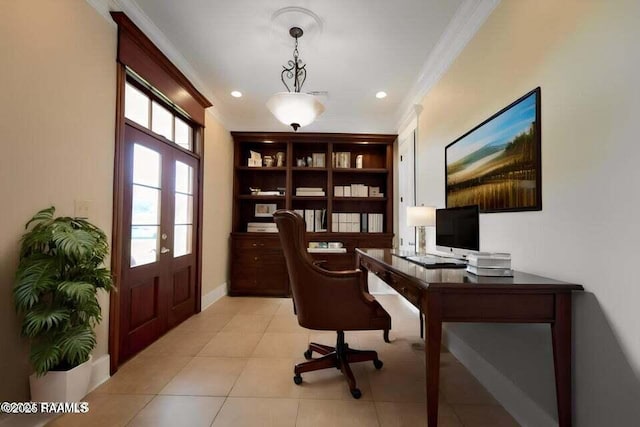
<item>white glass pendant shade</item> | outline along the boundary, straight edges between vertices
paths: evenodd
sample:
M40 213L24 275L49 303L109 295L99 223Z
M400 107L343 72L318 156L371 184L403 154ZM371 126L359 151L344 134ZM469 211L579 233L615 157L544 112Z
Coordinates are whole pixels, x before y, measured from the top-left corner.
M282 123L292 126L296 131L298 127L303 127L310 124L320 115L324 112L325 107L315 96L304 93L288 92L280 92L275 94L267 101L266 105L273 115Z

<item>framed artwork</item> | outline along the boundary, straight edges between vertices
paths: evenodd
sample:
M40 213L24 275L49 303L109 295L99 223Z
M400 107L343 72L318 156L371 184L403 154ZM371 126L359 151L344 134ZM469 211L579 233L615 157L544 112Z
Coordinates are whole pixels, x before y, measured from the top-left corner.
M513 211L529 211L542 209L541 184L541 153L540 88L537 87L445 147L445 155L446 207L478 205L481 213Z
M255 206L255 217L269 217L273 216L273 214L277 209L277 204L261 204L257 203Z

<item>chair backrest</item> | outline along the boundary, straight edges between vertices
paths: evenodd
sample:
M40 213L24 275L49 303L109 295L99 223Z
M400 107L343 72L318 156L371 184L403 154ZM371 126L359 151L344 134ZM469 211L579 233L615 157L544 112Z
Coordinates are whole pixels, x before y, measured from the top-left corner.
M303 327L322 330L336 330L360 324L370 310L368 301L359 283L362 278L361 272L356 270L346 271L327 271L313 264L313 259L307 252L305 237L305 226L302 217L293 211L283 210L277 210L273 216L278 228L282 247L286 261L290 283L299 323Z

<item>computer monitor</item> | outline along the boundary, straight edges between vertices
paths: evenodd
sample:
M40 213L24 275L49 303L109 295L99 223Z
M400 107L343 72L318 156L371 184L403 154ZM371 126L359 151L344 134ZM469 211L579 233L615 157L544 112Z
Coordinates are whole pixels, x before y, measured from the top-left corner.
M441 209L436 209L436 248L438 251L450 253L464 258L467 254L479 251L479 209L477 205L473 206L469 206Z

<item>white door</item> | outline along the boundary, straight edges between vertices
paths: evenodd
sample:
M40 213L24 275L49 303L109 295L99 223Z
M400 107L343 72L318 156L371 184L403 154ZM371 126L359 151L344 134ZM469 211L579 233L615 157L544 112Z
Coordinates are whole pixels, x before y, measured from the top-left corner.
M414 161L415 155L415 131L408 133L406 137L400 140L399 145L399 164L398 175L399 179L398 216L398 223L399 245L401 250L403 250L415 252L415 228L406 225L406 217L407 207L415 205L415 165Z

